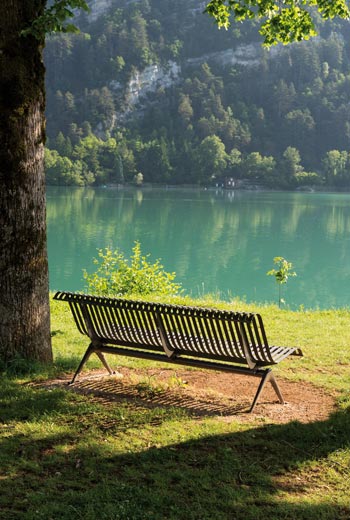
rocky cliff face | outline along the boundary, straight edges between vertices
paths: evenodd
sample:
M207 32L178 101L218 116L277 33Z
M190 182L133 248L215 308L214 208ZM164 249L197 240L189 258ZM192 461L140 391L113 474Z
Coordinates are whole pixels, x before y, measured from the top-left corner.
M115 4L115 0L92 0L89 2L89 6L91 10L88 16L89 21L92 22L96 21L99 17L106 13L113 4Z
M182 68L188 66L196 66L206 62L215 62L224 67L237 64L242 66L253 67L259 64L261 53L261 47L257 44L250 44L246 45L240 45L235 48L230 48L217 52L208 53L198 57L188 58L181 63L169 60L166 65L154 64L148 66L142 70L135 70L127 85L122 85L117 79L111 79L109 86L113 91L121 93L127 102L128 109L124 116L131 113L139 103L145 105L148 94L156 92L160 88L167 88L176 83L181 82L182 76ZM137 0L91 0L89 4L91 9L89 16L89 21L94 22L101 16L108 12L109 9L118 5L125 5L139 1ZM206 3L198 0L189 0L188 5L188 9L192 16L197 16L204 11Z
M161 87L165 88L169 87L173 84L180 81L181 75L181 66L173 61L169 61L165 67L155 64L147 67L141 71L136 71L135 73L129 82L126 89L128 105L131 106L136 105L138 101L146 97L150 93L154 92Z
M222 51L210 53L196 58L189 58L187 61L188 64L192 64L194 65L206 62L214 62L218 63L222 66L232 66L236 64L249 67L256 66L259 64L261 55L261 47L257 44L250 44L246 45L240 45L235 48L230 48Z
M181 75L182 69L181 64L169 60L165 67L163 67L157 64L151 65L140 71L136 70L125 89L126 93L126 99L130 108L146 98L149 93L155 92L160 88L167 88L181 81ZM214 61L222 66L231 66L237 64L249 67L253 67L259 64L261 53L261 48L257 45L240 45L235 49L229 49L219 52L207 54L200 57L190 58L185 61L185 65L194 66L202 63ZM124 87L119 83L112 80L110 85L112 89L118 90Z

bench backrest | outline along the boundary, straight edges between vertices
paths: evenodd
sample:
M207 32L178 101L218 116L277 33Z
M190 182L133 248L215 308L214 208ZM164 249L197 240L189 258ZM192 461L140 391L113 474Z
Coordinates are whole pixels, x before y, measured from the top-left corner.
M65 292L55 293L54 299L68 302L79 331L91 338L92 342L121 345L166 352L169 357L184 354L194 356L246 363L252 368L257 364L274 364L267 340L262 320L259 314L228 311L178 305L171 305L114 298L108 298Z

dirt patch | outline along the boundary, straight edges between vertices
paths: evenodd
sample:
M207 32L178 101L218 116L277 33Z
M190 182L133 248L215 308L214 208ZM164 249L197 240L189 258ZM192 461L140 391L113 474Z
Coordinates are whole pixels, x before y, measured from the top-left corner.
M285 423L295 420L304 423L327 419L336 408L336 396L307 382L300 383L278 378L278 382L286 403L280 404L270 384L267 383L252 414L247 414L260 380L252 377L237 374L185 369L139 369L121 368L116 376L107 376L101 371L86 372L69 388L73 391L86 394L106 404L123 400L131 400L136 404L149 407L162 406L179 407L198 417L214 416L226 421L234 420L255 421L259 419L273 423ZM70 380L64 378L46 382L45 386L66 386Z

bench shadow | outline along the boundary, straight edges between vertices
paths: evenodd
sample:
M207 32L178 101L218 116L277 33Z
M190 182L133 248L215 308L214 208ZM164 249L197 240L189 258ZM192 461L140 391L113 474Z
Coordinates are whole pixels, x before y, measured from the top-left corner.
M68 379L46 383L51 386L65 387L76 393L85 395L106 405L110 403L129 402L141 407L154 408L177 408L194 418L210 417L235 418L241 417L244 421L253 421L257 415L272 422L285 423L292 420L299 420L304 423L322 419L330 414L335 409L335 400L333 396L310 384L286 381L281 384L286 401L284 405L279 403L270 383L266 385L253 414L248 413L259 382L254 378L244 375L215 373L202 371L174 371L170 369L145 369L139 370L122 368L118 375L106 376L102 371L94 371L79 377L73 385L68 385Z
M168 408L179 408L193 417L210 417L219 416L226 417L249 411L251 401L247 398L241 398L237 403L232 403L227 399L223 402L216 398L198 397L194 398L181 391L154 388L142 383L132 383L112 378L92 379L88 378L76 381L74 385L67 387L71 390L77 393L86 394L105 404L121 401L133 402L134 404L142 407L155 408L163 407Z

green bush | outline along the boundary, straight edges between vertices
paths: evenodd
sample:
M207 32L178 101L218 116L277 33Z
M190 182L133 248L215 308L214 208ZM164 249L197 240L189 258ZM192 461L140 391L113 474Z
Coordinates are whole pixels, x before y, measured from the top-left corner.
M126 259L123 253L118 250L113 251L109 248L99 249L98 252L99 259L94 259L94 263L99 266L94 274L89 274L84 270L84 278L87 282L88 293L104 296L117 296L159 294L173 295L181 293L181 285L173 281L177 274L165 272L163 266L158 259L154 263L150 263L148 259L150 255L143 256L141 250L140 242L135 242L130 260Z

